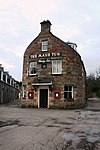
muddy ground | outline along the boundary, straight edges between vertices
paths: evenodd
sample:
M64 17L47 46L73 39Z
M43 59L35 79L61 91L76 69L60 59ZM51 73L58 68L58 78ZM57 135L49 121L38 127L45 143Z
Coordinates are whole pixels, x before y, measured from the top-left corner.
M8 104L2 105L0 105L0 150L100 150L100 99L96 98L92 98L94 99L89 99L87 106L83 109L69 110L47 109L22 108L18 107L20 101L15 101Z

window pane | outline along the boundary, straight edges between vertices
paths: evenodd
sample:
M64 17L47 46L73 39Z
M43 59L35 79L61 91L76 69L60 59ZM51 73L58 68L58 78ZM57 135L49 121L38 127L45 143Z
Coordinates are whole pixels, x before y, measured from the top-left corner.
M60 73L61 71L61 64L60 66L59 61L57 67L57 72Z
M64 98L67 98L67 92L64 92Z
M56 73L57 71L57 70L56 66L53 66L53 73Z
M58 73L61 73L62 71L62 61L61 60L57 61L58 65L57 63L58 67Z
M36 74L36 68L34 67L32 68L31 68L30 72L31 70L31 74Z
M36 67L37 63L38 62L31 62L30 64L30 68L35 67Z
M57 60L53 61L53 66L57 66L57 61L55 61Z
M36 74L36 68L37 62L30 62L29 74Z
M0 81L1 79L1 70L0 72Z
M58 60L57 63L59 67L61 64L61 60Z
M69 86L69 91L72 91L72 86Z
M72 98L72 92L69 92L69 98Z
M34 67L35 65L36 67L36 62L31 62L30 64L30 68Z
M68 86L64 86L64 91L68 91Z
M62 61L60 60L54 60L52 63L52 73L55 74L61 74L62 72Z
M43 41L43 43L42 41L43 45L47 45L48 43L48 41Z
M69 99L69 98L73 98L72 95L73 93L72 86L64 86L64 98Z
M47 50L47 45L43 45L42 48L42 50Z
M48 49L48 41L43 41L42 44L42 51L47 51Z

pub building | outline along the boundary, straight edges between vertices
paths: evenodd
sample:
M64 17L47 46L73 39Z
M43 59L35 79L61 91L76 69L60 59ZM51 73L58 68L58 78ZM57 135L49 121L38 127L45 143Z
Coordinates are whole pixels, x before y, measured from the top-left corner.
M37 37L32 41L25 51L23 61L23 67L22 88L22 94L21 107L26 107L47 108L80 108L84 106L86 102L86 73L84 65L82 59L81 61L81 57L76 50L77 46L75 43L67 42L65 42L60 39L51 33L51 22L48 20L40 23L41 25L41 31Z

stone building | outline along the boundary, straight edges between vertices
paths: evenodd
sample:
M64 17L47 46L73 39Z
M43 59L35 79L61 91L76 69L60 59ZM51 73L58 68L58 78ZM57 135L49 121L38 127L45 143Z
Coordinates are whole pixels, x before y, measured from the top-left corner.
M18 85L19 87L19 82L17 81L13 78L11 78L13 77L9 75L9 73L4 71L4 69L0 63L0 104L6 103L11 101L12 100L18 99L19 94L19 90Z
M23 98L21 102L22 107L26 106L30 107L31 106L41 108L41 107L46 108L78 108L83 107L86 101L86 73L83 62L81 59L81 57L76 50L77 45L74 43L65 42L60 39L51 33L51 22L48 20L40 23L41 25L41 31L37 37L33 40L27 48L24 54L23 67L23 76L22 80L23 92Z

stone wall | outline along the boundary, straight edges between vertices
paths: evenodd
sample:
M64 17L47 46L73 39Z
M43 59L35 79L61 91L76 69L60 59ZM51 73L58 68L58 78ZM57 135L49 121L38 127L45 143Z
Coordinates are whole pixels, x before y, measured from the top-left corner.
M74 108L83 107L86 101L86 74L83 62L82 63L81 57L77 52L77 51L72 48L67 44L51 33L50 30L44 30L40 32L40 33L31 43L27 48L24 54L23 69L23 77L22 82L23 86L26 86L26 91L30 88L32 88L32 84L35 77L36 79L36 76L29 76L28 73L29 62L32 61L29 56L34 54L35 55L44 54L41 51L41 44L43 40L48 40L49 45L48 46L48 51L44 53L48 55L48 53L61 53L61 56L56 57L52 56L50 57L51 63L49 63L47 64L47 68L43 69L41 66L41 64L37 64L37 68L38 72L37 71L38 76L43 78L47 77L52 78L52 90L49 90L49 107L69 108ZM52 60L55 60L53 59L58 59L62 60L62 74L60 75L53 75L52 72ZM73 87L73 99L64 99L64 85L72 85ZM36 106L37 108L38 98L38 86L36 91L34 88L34 106ZM61 92L61 94L60 99L56 100L55 98L54 100L54 90L60 90ZM36 59L34 58L35 61L38 61L36 57Z
M18 93L19 93L17 89L10 85L4 82L0 81L0 104L10 102L12 100L14 100L18 98Z

